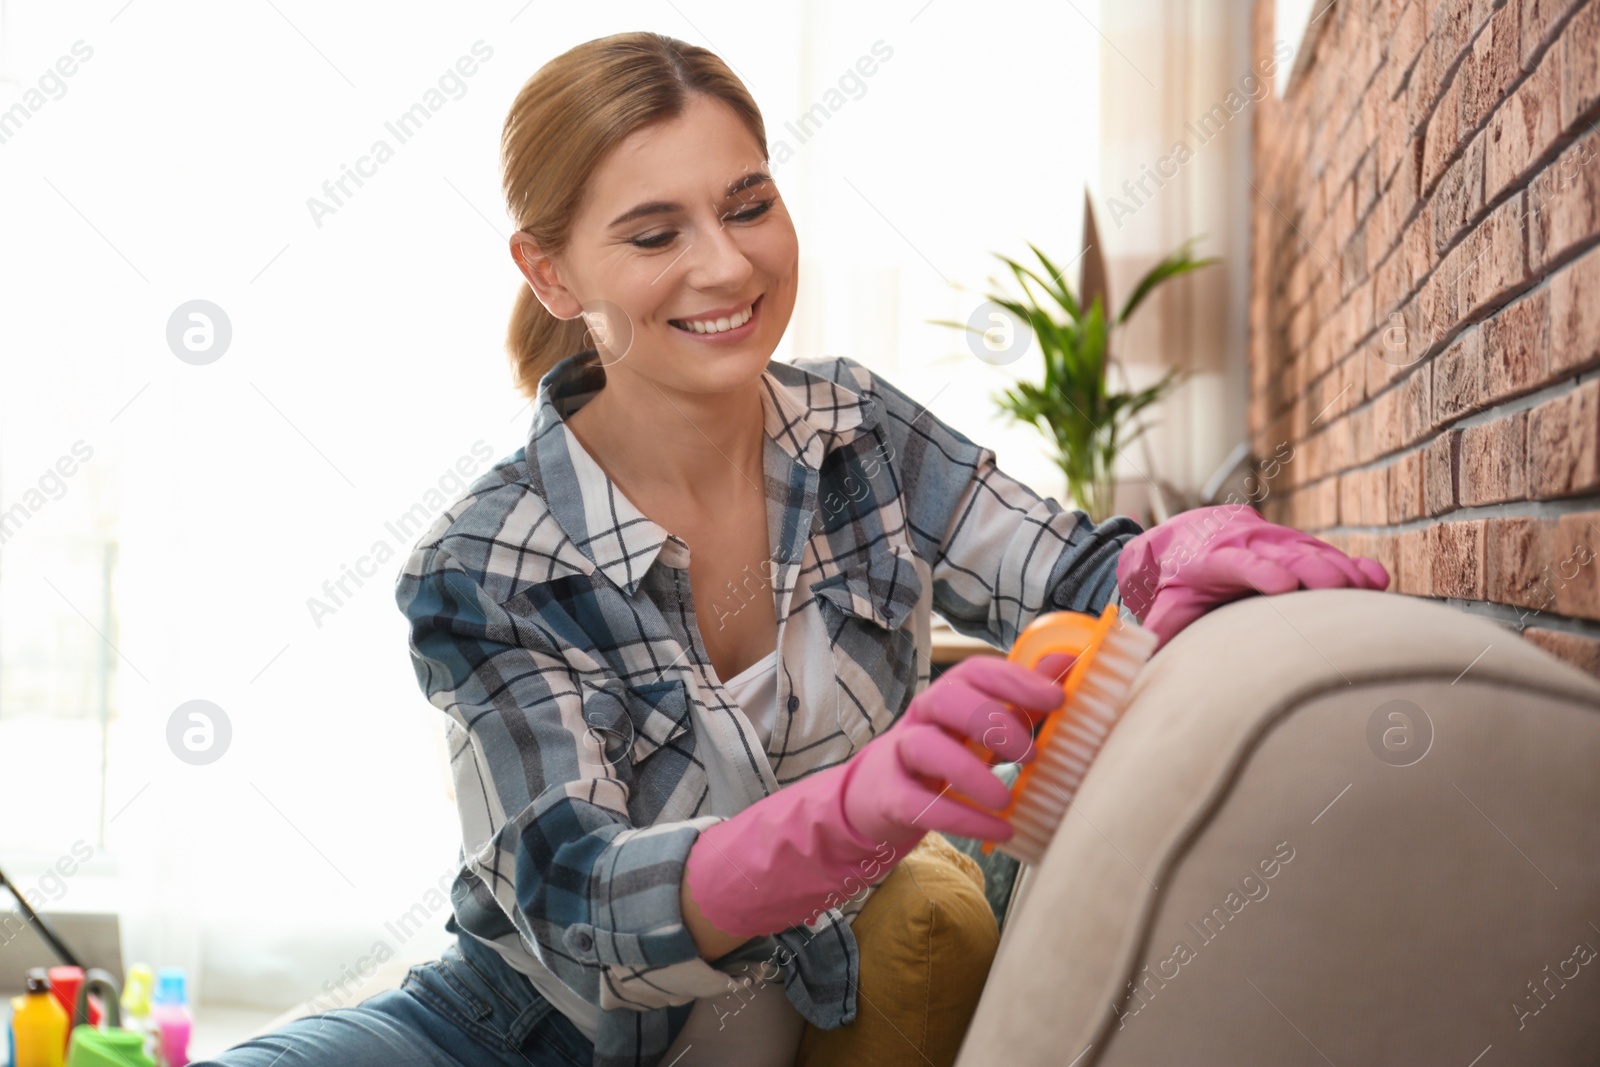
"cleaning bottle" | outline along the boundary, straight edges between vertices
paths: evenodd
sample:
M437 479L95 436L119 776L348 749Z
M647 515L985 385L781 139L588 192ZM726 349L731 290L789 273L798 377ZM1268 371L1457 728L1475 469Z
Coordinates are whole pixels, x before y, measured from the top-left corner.
M69 1021L69 1032L63 1044L64 1055L70 1040L70 1024L78 992L84 981L84 971L80 966L58 965L48 969L47 975L52 993L68 1015ZM101 1023L101 1005L98 998L91 996L87 1004L91 1024L97 1026Z
M188 1047L192 1026L192 1019L187 1004L185 971L178 967L162 967L158 972L152 1014L159 1036L159 1063L164 1067L188 1067Z
M135 963L128 968L121 1000L122 1012L122 1025L126 1029L140 1033L144 1038L144 1053L153 1060L157 1060L159 1053L159 1038L158 1031L151 1013L154 977L149 967L143 963Z
M26 974L26 991L12 1021L15 1046L14 1067L63 1067L68 1026L67 1012L52 993L47 972L42 968L32 968Z

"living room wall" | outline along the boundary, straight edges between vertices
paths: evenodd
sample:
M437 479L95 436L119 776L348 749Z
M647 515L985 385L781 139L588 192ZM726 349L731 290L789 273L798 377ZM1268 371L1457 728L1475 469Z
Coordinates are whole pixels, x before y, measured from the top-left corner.
M1334 0L1313 17L1280 97L1264 99L1254 113L1249 423L1256 456L1289 455L1258 506L1268 519L1307 530L1348 552L1375 557L1390 569L1395 593L1441 599L1492 618L1581 668L1600 675L1600 276L1600 0ZM1257 58L1279 46L1271 0L1257 0L1252 41Z

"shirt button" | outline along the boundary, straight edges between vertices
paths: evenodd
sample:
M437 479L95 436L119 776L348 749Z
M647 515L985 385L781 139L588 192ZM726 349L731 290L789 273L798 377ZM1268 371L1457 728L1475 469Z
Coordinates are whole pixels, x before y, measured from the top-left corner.
M798 708L799 702L797 696L791 693L787 700L787 707L790 712L794 711Z
M592 949L594 944L592 936L588 933L579 931L574 933L571 938L571 943L577 950L586 952Z

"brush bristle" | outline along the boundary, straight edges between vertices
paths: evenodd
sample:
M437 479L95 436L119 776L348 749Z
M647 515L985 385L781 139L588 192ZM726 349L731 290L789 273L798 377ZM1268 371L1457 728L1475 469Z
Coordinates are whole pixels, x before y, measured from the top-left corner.
M1014 837L993 847L1027 864L1038 865L1093 761L1125 707L1133 681L1154 652L1158 635L1126 620L1121 626L1107 633L1069 705L1056 713L1068 716L1052 737L1049 745L1039 751L1028 783L1018 794L1010 815Z

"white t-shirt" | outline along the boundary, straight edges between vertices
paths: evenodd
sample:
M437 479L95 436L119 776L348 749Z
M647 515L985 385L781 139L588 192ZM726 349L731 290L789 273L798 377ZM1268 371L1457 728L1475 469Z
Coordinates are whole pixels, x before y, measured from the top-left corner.
M777 650L775 649L725 683L724 687L740 706L756 731L763 746L768 744L777 720Z
M738 1063L739 1067L791 1067L805 1021L789 1001L781 982L758 983L759 968L750 968L750 992L696 1000L682 1031L661 1061L679 1067ZM778 720L777 693L777 649L726 682L723 687L738 704L765 747Z

